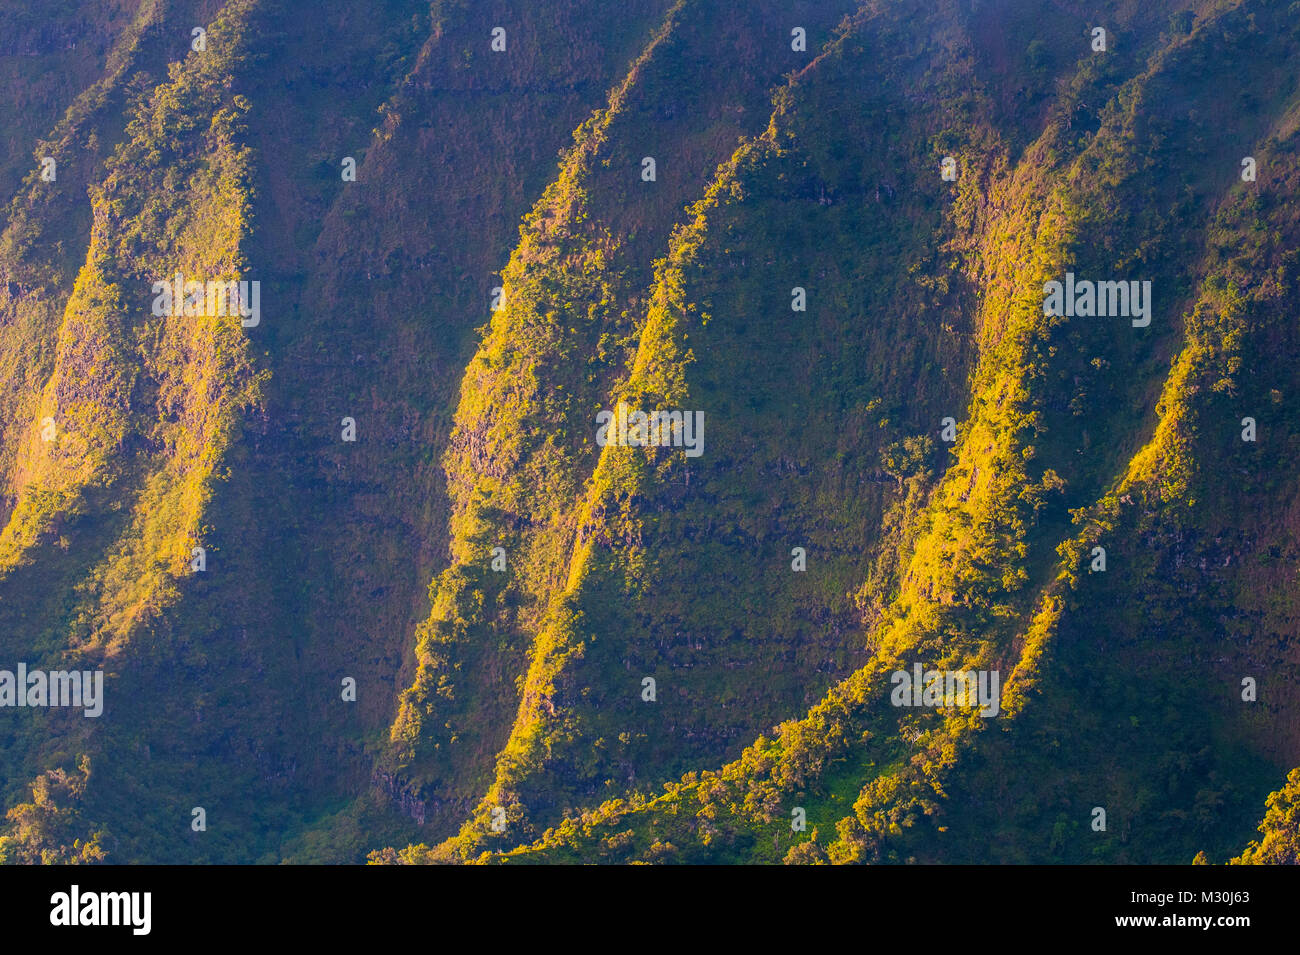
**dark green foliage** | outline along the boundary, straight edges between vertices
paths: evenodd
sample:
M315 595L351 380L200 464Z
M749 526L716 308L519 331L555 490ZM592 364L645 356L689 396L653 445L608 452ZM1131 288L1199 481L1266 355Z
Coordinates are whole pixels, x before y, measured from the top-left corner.
M82 5L94 36L79 60L47 47L75 18L51 1L45 35L22 14L0 13L0 32L62 73L11 70L18 97L1 111L0 180L8 205L0 242L0 664L102 666L109 676L105 717L8 711L0 735L4 862L387 862L1176 862L1231 859L1261 829L1239 861L1294 861L1297 676L1296 355L1299 28L1293 15L1266 1L1103 3L1082 23L1067 5L1044 2L622 2L371 4L365 18L344 1L142 2ZM263 324L254 330L149 315L150 283L175 270L261 279ZM912 664L1000 671L1002 715L891 707L890 674ZM1152 282L1152 322L1044 316L1042 284L1065 275ZM623 401L634 409L704 412L704 454L595 444L595 415ZM59 158L57 189L33 172L32 151ZM188 573L189 547L202 542L209 570ZM38 436L47 414L66 436L51 447ZM209 27L206 54L188 49L195 23ZM1107 26L1108 51L1092 53L1089 28ZM497 24L509 29L506 55L487 46ZM1259 701L1241 701L1244 676L1258 677ZM339 441L342 417L356 419L358 441ZM208 832L189 830L193 807L206 808ZM807 29L807 52L790 50L793 26Z

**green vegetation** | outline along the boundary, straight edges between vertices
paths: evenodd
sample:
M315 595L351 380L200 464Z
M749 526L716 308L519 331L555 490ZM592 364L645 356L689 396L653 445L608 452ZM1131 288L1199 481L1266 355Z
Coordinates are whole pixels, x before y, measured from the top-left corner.
M60 80L14 73L26 109L0 145L0 184L11 197L0 235L0 661L106 670L105 716L8 710L0 737L0 862L504 862L508 863L1295 862L1297 579L1295 301L1300 275L1300 30L1295 11L1261 0L1100 5L1111 46L1097 55L1067 4L645 0L507 5L381 2L361 20L346 0L323 0L309 19L294 0L165 3L85 4L97 45ZM999 671L1002 714L890 706L891 673L912 666ZM173 275L261 281L262 324L151 315L152 284ZM1065 274L1152 283L1152 323L1043 315L1043 284ZM595 443L595 415L622 402L637 410L704 412L704 453ZM66 62L20 14L0 14L1 28L51 63ZM58 157L58 181L41 181L32 153ZM189 49L189 29L207 19L207 50ZM487 47L499 21L509 30L505 55ZM189 830L193 806L206 808L209 831ZM789 48L794 24L807 29L807 52ZM51 11L56 38L73 15Z

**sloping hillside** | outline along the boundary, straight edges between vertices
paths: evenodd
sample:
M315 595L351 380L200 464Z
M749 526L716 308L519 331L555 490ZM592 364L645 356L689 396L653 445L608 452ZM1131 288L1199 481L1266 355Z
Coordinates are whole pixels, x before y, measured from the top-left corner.
M0 668L102 670L105 711L0 708L1 860L16 862L1086 862L1295 861L1287 772L1300 765L1294 587L1299 571L1296 401L1300 31L1293 12L1264 0L1123 2L851 0L418 3L273 0L115 0L70 8L45 0L0 15L0 69L16 93L0 113L0 480ZM996 673L992 708L896 705L898 672ZM158 303L187 280L241 290L232 314ZM679 429L621 441L656 414Z

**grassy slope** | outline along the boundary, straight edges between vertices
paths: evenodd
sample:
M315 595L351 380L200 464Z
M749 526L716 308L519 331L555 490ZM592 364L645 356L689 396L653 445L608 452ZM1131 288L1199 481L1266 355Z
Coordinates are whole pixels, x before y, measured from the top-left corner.
M1 251L12 290L5 327L6 381L6 525L0 537L4 576L0 610L6 620L6 656L36 664L76 658L91 665L111 658L128 632L176 597L179 578L187 574L189 548L201 532L208 476L217 467L241 405L253 399L255 383L237 324L149 320L150 283L174 266L222 275L238 271L247 212L240 183L246 157L234 142L239 108L220 110L213 77L229 65L226 58L172 77L158 96L135 109L124 80L130 70L164 72L170 45L159 38L193 20L197 7L145 5L116 38L106 74L77 99L43 148L58 157L57 182L44 184L31 175L10 208ZM61 724L65 729L34 746L35 720L6 740L20 745L5 787L12 793L23 775L93 731L90 723ZM53 418L58 437L46 443L39 434L41 417ZM180 172L192 177L184 190L175 188ZM128 127L120 113L129 109L136 117ZM77 198L89 190L88 215ZM136 71L136 89L150 74ZM81 249L79 272L72 258Z
M137 572L167 554L154 501L168 490L165 473L121 467L122 446L105 442L101 467L72 473L64 497L29 493L20 526L61 531L69 547L41 545L38 533L16 534L15 559L50 581L61 567L66 587L14 588L36 594L13 613L51 625L42 637L19 639L30 661L33 642L57 651L103 617L119 638L112 693L121 704L94 741L96 770L84 797L108 821L110 857L230 861L280 854L278 832L300 840L284 850L313 858L359 858L358 817L380 830L397 823L369 805L330 816L371 786L365 739L391 719L392 682L414 621L427 612L421 587L441 547L437 480L405 480L429 449L404 443L418 429L422 446L444 440L455 386L483 310L483 290L453 289L463 271L490 276L564 139L636 53L664 5L604 11L489 11L465 4L440 4L430 16L388 17L340 59L336 47L351 21L348 4L335 4L304 34L287 3L238 6L238 33L250 55L218 81L244 115L238 142L263 148L239 174L192 182L190 192L176 197L174 184L117 183L126 206L164 194L181 219L220 202L227 181L258 199L259 229L239 242L264 288L265 323L253 334L272 377L264 408L248 418L245 438L212 456L225 466L209 475L175 456L204 518L210 572L168 593L168 581ZM361 431L370 458L343 480L324 435L337 435L332 405L352 405L361 389L371 389ZM186 101L184 91L227 65L191 64L154 95L183 102L166 127L193 122L203 104ZM121 435L151 414L126 383L86 393L119 412ZM68 760L89 744L55 731L40 752L31 738L18 739L32 768ZM495 59L467 54L486 43L497 13L512 26L513 68L503 76ZM173 837L196 803L222 821L206 836ZM362 161L358 184L339 183L335 158L348 153ZM141 622L116 619L156 591L163 605ZM340 704L338 684L344 673L359 677L361 707ZM121 513L119 500L136 492L149 508L144 524ZM142 363L160 364L169 342L142 340ZM355 280L379 256L384 275L378 286ZM125 149L145 152L160 145L136 132ZM293 835L304 818L321 817L322 832ZM375 323L375 305L395 309L403 319ZM430 182L429 154L439 142L446 152ZM198 247L219 256L226 244L208 234ZM157 268L162 250L135 250L140 260ZM358 656L357 622L364 622L370 651ZM124 330L114 325L100 339L116 347ZM464 196L467 170L477 176L477 195ZM303 578L267 570L305 564ZM96 552L83 543L92 531L107 548ZM358 213L386 227L357 229ZM154 234L168 217L149 208ZM513 182L511 194L493 195L495 182ZM478 103L472 124L463 99ZM71 585L89 576L90 592Z
M934 320L929 334L904 338L897 333L906 316L943 314L961 293L942 280L928 287L905 272L892 281L867 283L893 261L921 259L940 224L942 187L908 188L936 158L918 150L908 167L849 156L860 128L835 101L852 80L838 43L779 99L771 130L736 153L673 244L656 284L631 375L607 401L626 399L632 408L701 409L706 417L706 452L699 460L607 446L589 490L566 588L554 601L532 662L522 710L474 829L466 831L460 851L515 838L486 828L493 805L504 805L514 826L539 826L582 799L653 787L691 766L735 754L746 739L816 699L833 678L859 665L868 648L846 638L853 628L852 590L866 573L875 533L897 481L881 471L881 452L892 441L926 430L959 401L964 339ZM898 91L886 87L858 106L879 127L888 127L886 105ZM837 105L805 125L794 119L819 94ZM804 575L790 569L792 546L806 547L813 569ZM808 313L791 311L791 288L799 285L811 296ZM655 676L659 698L652 706L640 698L643 677ZM913 65L914 50L902 49L897 56ZM930 372L948 366L952 380ZM790 249L817 250L795 259Z
M866 4L843 36L833 7L651 2L538 11L444 1L415 16L399 4L358 33L346 3L325 3L309 25L282 0L238 0L210 30L210 54L185 58L188 27L215 17L215 3L102 5L106 45L67 80L89 83L48 141L61 160L57 190L27 174L3 233L0 613L6 658L106 666L111 708L102 720L24 712L1 737L8 804L36 790L0 843L0 858L66 858L93 831L113 861L357 860L367 846L457 836L414 862L507 850L516 861L1185 861L1199 848L1217 862L1246 842L1264 796L1298 760L1290 590L1298 557L1291 471L1295 268L1295 27L1261 1L1197 3L1195 29L1168 4L1112 4L1093 14L1112 29L1108 54L1087 51L1087 26L1063 4ZM997 667L1009 681L1001 720L888 707L889 670L913 661ZM262 279L263 327L149 318L149 282L174 270ZM1045 320L1039 288L1068 268L1083 276L1151 278L1157 294L1151 329L1114 319ZM593 445L594 413L617 402L705 411L705 457ZM26 86L39 124L74 87ZM186 573L192 543L209 547L209 573ZM961 423L951 452L935 440L945 414ZM958 156L961 182L939 182L940 156ZM1087 575L1087 550L1102 543L1109 572ZM809 54L788 51L794 22L809 27ZM508 26L509 53L488 52L488 31ZM1260 703L1239 701L1243 675L1259 677ZM1260 160L1260 182L1239 182L1243 154ZM359 703L339 701L340 677L358 678ZM791 807L808 809L810 833L789 832ZM188 831L193 805L209 810L209 833ZM1109 832L1087 829L1092 805L1108 808ZM341 416L358 419L359 442L338 441ZM36 430L49 413L62 434L51 448ZM506 285L506 309L488 315L488 289ZM1239 441L1243 415L1259 420L1259 443ZM358 182L339 181L341 156L358 158ZM639 181L641 156L657 157L658 182ZM808 312L789 312L793 285L808 289ZM555 176L551 157L587 116ZM808 572L790 571L791 547L808 548ZM507 548L507 573L489 570L492 546ZM642 677L658 679L658 702L641 702ZM10 143L7 174L30 164ZM88 752L94 772L63 776Z
M678 4L604 109L580 128L560 174L526 220L519 245L503 273L506 306L496 314L466 376L446 464L452 502L452 564L433 585L433 614L421 631L420 666L393 731L395 768L411 784L467 807L490 780L491 760L506 741L533 641L554 592L562 588L578 522L578 492L596 461L590 423L626 367L651 276L651 260L689 199L741 135L760 123L766 87L809 55L789 52L789 23L807 23L814 43L833 26L834 10L749 11L744 19L703 3ZM656 182L640 180L640 159L650 153L658 162ZM499 574L489 569L492 546L505 547L508 571ZM710 97L692 78L710 76ZM756 60L752 52L759 43L773 55Z
M357 179L330 213L311 264L303 302L334 301L336 310L327 336L304 335L288 347L308 392L286 397L285 413L299 458L282 467L302 471L304 449L317 458L296 519L306 525L315 513L344 513L342 528L304 528L327 602L303 608L312 628L336 648L329 658L352 658L356 633L365 633L375 651L356 661L368 736L374 743L392 721L394 695L410 678L405 670L416 624L429 615L428 581L448 563L447 491L439 460L448 443L461 375L474 349L473 332L489 317L489 296L518 231L519 220L554 169L554 158L577 125L621 76L662 16L666 4L647 3L595 15L578 3L558 10L495 11L471 6L450 10L417 62L414 75L390 102ZM376 787L414 818L445 825L465 809L453 800L407 792L383 765L375 774ZM356 417L361 432L356 446L339 443L339 422L344 413ZM495 55L488 48L491 26L507 23L507 51ZM350 541L348 550L336 553L339 538Z
M834 860L972 855L987 842L987 830L970 823L956 847L919 821L942 812L948 783L995 815L1006 811L959 768L983 726L960 718L904 717L903 743L878 710L890 657L1015 663L1018 668L1007 695L1006 732L1021 734L1046 710L1063 717L1092 707L1063 691L1054 702L1034 708L1054 646L1077 647L1079 622L1094 623L1100 611L1078 597L1105 607L1132 606L1096 595L1076 572L1088 547L1115 526L1109 510L1125 497L1159 492L1164 474L1184 466L1186 450L1164 430L1147 440L1153 416L1132 414L1135 400L1091 401L1088 393L1151 394L1198 279L1215 288L1200 254L1209 221L1236 168L1232 135L1201 164L1178 161L1209 139L1192 123L1178 128L1180 101L1161 86L1215 81L1186 74L1246 49L1281 64L1293 55L1289 30L1256 22L1270 12L1250 7L1212 19L1186 40L1161 35L1157 52L1107 109L1097 111L1096 133L1077 139L1073 98L1105 103L1117 92L1106 71L1084 62L1043 136L989 200L998 213L975 248L986 294L981 309L984 349L962 446L921 525L898 597L874 632L882 654L800 723L786 726L776 743L763 740L723 771L678 787L643 809L616 801L553 832L539 845L584 858L780 858L785 807L798 802L844 802L855 777L869 779L849 816L814 805L809 818L839 822L828 855ZM1167 821L1217 807L1242 823L1246 806L1257 804L1276 746L1256 736L1250 753L1234 758L1193 744L1246 736L1254 718L1223 709L1181 730L1193 769L1210 772L1208 785L1196 786L1194 776L1158 789L1134 778L1142 751L1165 739L1184 713L1187 672L1160 666L1161 656L1144 647L1141 669L1108 669L1110 681L1155 691L1130 726L1152 717L1142 744L1119 746L1103 730L1090 738L1097 748L1079 774L1112 773L1121 831L1100 857L1125 858L1134 815L1160 790L1165 824L1142 827L1141 853L1177 854ZM1160 300L1149 337L1092 322L1045 321L1033 290L1066 265L1106 275L1140 269L1173 294ZM1006 479L1035 457L1066 477L1066 503L1112 489L1064 551L1056 580L1035 597L1059 534L1052 500L1026 513L1022 491L1034 478ZM1079 810L1059 834L1038 819L1001 844L1078 859L1068 837L1079 827ZM1020 780L1045 777L1067 746L1044 733L1043 755L1017 753ZM1185 351L1207 364L1232 361L1216 336L1192 325ZM1248 101L1282 87L1272 117L1285 105L1286 79L1280 75L1237 93L1219 84L1203 98L1238 95ZM1242 111L1228 122L1240 140L1256 145L1272 118ZM1162 405L1167 420L1189 383L1175 365ZM1186 858L1204 832L1186 824L1175 830ZM1078 386L1073 403L1058 400L1059 380ZM1059 164L1066 184L1047 188L1045 172ZM988 784L1007 768L1007 757L977 778ZM825 858L820 848L799 847L790 859ZM772 855L757 838L759 831L776 837ZM1124 448L1144 448L1130 470ZM1088 454L1088 435L1111 454ZM1165 175L1134 175L1165 162ZM1278 254L1284 256L1286 228L1279 229ZM1088 676L1073 691L1086 692Z

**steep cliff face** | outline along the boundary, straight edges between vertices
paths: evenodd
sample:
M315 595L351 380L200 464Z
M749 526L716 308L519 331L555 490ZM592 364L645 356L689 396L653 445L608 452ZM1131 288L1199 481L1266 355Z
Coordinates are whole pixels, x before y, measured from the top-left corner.
M1035 142L1018 143L1022 130L998 125L995 84L981 82L979 53L950 36L965 58L930 42L934 86L894 94L941 102L944 88L968 91L981 189L959 194L949 210L946 248L960 256L955 272L973 289L970 335L978 344L954 458L923 504L907 509L889 553L863 592L872 658L800 721L784 724L717 773L689 774L657 799L616 799L559 825L513 858L847 861L988 859L990 830L1008 860L1187 860L1202 846L1221 853L1237 845L1279 763L1295 760L1257 730L1285 716L1282 699L1268 716L1246 704L1228 673L1256 666L1271 674L1289 670L1286 652L1269 638L1270 620L1249 639L1225 641L1206 594L1165 598L1160 562L1184 563L1178 524L1201 523L1191 417L1206 397L1238 390L1227 372L1270 367L1262 352L1242 361L1240 336L1270 327L1266 315L1240 316L1243 275L1226 275L1217 246L1235 244L1224 231L1270 184L1240 182L1235 142L1282 175L1272 131L1288 128L1291 82L1281 75L1243 76L1238 90L1204 75L1203 64L1262 54L1275 63L1294 55L1294 35L1281 23L1259 23L1263 10L1233 8L1173 37L1158 35L1129 78L1084 60ZM1008 676L1001 721L889 710L890 674L914 661L946 668L994 669ZM1073 273L1122 276L1135 270L1166 293L1146 316L1071 321L1043 314L1043 283ZM908 46L869 10L837 50L811 68L777 109L772 130L799 123L800 85L815 90L821 71L852 55L862 33L881 44L862 48L875 66ZM527 790L499 784L483 803L477 823L453 847L465 855L512 842L512 827L528 836ZM1263 248L1246 272L1274 277L1257 285L1260 306L1285 294L1289 213L1279 213L1275 262ZM1205 119L1188 103L1254 99L1279 88L1272 115ZM1232 413L1219 408L1218 441L1207 456L1251 454ZM581 599L568 606L558 632L599 637L627 626L590 626ZM1109 806L1115 838L1090 840L1089 811ZM1152 610L1163 605L1181 616L1176 649L1151 642L1172 636ZM501 762L516 778L539 774L541 794L564 790L518 758ZM1106 103L1080 138L1077 100ZM564 752L539 717L532 749ZM703 207L691 253L709 245L704 223L723 214ZM604 543L599 538L575 572L582 581ZM809 836L790 831L795 808L807 814ZM1095 575L1095 546L1106 548L1111 563ZM505 831L490 826L493 803L504 808ZM1091 753L1060 772L1063 753ZM724 194L737 179L729 168L717 181ZM1232 837L1209 822L1234 818ZM894 168L905 164L906 145L891 156ZM703 334L691 337L696 366ZM1245 751L1224 741L1254 738ZM1151 519L1171 525L1158 537ZM1234 574L1237 593L1252 586Z
M1262 832L1240 861L1283 861L1289 851L1287 770L1300 763L1292 589L1297 569L1294 396L1300 32L1291 13L1263 0L1103 4L1086 12L1058 2L757 2L378 3L364 19L344 0L176 2L89 4L85 46L68 14L0 13L2 67L20 93L5 109L0 182L10 200L0 244L0 667L103 669L105 714L5 709L0 778L9 812L0 857L12 861L360 861L467 861L954 862L1224 862ZM997 711L894 705L896 672L914 668L998 673ZM156 306L174 276L204 282L256 282L258 313L211 317ZM640 413L682 423L647 446L619 439ZM1052 281L1071 299L1056 315L1043 306Z
M634 361L646 304L654 300L652 257L664 245L687 204L743 134L758 132L765 119L766 90L796 58L754 59L754 45L783 40L788 14L723 12L706 5L675 4L604 108L580 128L555 180L526 219L518 246L502 273L500 307L467 369L445 463L451 506L452 563L432 587L433 614L420 629L419 666L392 731L398 772L461 801L461 814L490 780L492 758L534 728L533 671L546 667L554 637L547 632L555 603L566 599L586 508L584 485L599 467L593 422ZM807 5L795 11L816 32L828 32L837 15L833 7Z

